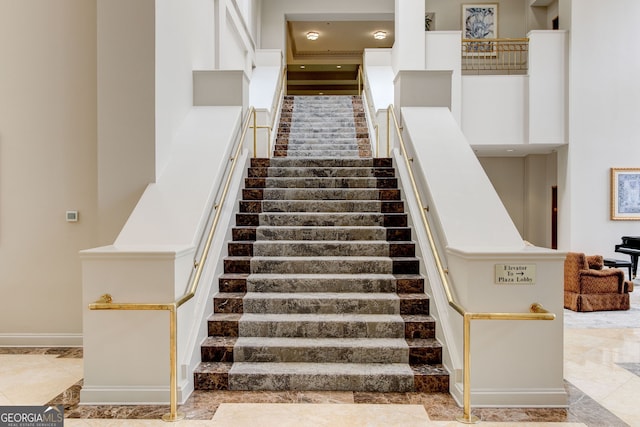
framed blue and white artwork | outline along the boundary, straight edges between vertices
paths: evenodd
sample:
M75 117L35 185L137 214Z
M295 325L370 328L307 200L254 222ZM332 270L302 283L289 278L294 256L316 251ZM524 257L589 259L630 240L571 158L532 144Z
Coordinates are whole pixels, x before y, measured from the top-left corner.
M640 220L640 168L611 168L611 220Z
M462 4L462 31L464 39L493 39L498 38L498 3L479 3L477 4Z

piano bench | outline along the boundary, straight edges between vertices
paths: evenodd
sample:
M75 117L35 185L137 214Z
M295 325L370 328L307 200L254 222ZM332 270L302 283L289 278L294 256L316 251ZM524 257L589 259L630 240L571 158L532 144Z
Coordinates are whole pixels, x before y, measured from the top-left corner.
M609 258L604 258L603 261L604 265L608 267L621 268L628 268L629 275L628 278L630 281L632 278L632 263L629 261L622 260Z

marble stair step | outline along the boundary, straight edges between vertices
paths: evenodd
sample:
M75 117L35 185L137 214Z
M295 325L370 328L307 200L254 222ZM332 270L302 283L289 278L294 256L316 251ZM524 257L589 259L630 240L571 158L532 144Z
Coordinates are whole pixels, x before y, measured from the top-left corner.
M345 363L261 363L240 362L234 363L229 372L229 390L319 390L377 392L405 392L414 390L414 374L408 364L383 364L375 363L367 364Z
M335 213L297 212L278 212L276 213L263 213L259 214L259 227L264 226L364 226L383 226L385 221L384 215L377 213L357 212L353 213L349 212Z
M377 188L380 178L370 177L268 177L264 179L265 188Z
M263 193L263 200L376 200L380 199L380 190L376 189L360 188L356 189L350 188L314 188L310 189L298 188L266 188Z
M377 200L285 200L263 200L261 207L263 212L316 212L321 213L359 212L378 213L381 211L381 202Z
M318 151L316 152L327 151L354 151L358 149L358 144L354 138L347 141L346 139L341 143L323 143L323 138L302 138L297 141L293 141L290 139L286 147L286 151L293 152L307 151L311 152Z
M338 118L352 121L356 118L352 106L343 106L339 105L331 106L324 106L320 105L314 106L309 105L304 107L296 106L292 112L291 117L292 124L300 123L301 124L307 124L311 122L318 121L325 122L334 118Z
M293 337L316 338L401 338L405 336L405 325L403 319L400 315L388 314L287 314L267 314L243 313L238 322L238 337ZM433 338L426 336L419 336L419 338Z
M264 179L265 188L397 188L397 179L393 178L357 177L269 177Z
M246 291L251 292L283 293L298 292L396 292L396 278L391 274L375 274L365 273L363 274L301 274L293 275L271 274L250 274L246 280Z
M303 256L293 257L282 256L278 257L257 257L255 256L250 259L250 273L257 273L300 274L310 274L325 273L329 274L360 273L387 274L393 272L393 259L386 257L377 257L355 256L348 257L334 256L312 257Z
M342 104L305 104L295 103L291 118L302 118L302 120L306 122L317 118L326 117L341 117L339 116L349 117L353 119L354 115L352 105Z
M341 123L336 123L335 121L319 127L315 124L306 126L295 126L288 129L288 134L290 137L294 135L300 137L308 135L313 137L330 139L334 137L353 138L356 134L355 127L353 122L348 126ZM284 136L286 133L282 133Z
M389 257L389 243L385 241L375 241L371 240L355 241L306 240L269 240L267 241L256 241L253 245L253 256L260 257L276 257L280 256L291 257L297 257L301 256L310 257L348 257L352 256L369 257Z
M333 132L318 133L300 132L293 132L288 135L286 142L290 148L310 144L318 144L320 147L325 146L326 149L343 149L347 146L357 144L357 136L355 133L349 134ZM283 139L281 138L276 141L280 141Z
M308 157L325 157L329 158L338 157L342 157L359 158L359 150L315 150L313 151L296 151L292 153L289 157L305 158Z
M289 158L271 158L269 163L271 167L301 168L330 167L373 167L375 164L374 159L368 158L337 159L327 158L324 156L319 156L316 158L307 158L303 159Z
M396 294L388 293L334 293L312 292L274 293L250 292L245 294L242 302L244 313L289 314L338 314L342 313L357 314L400 314L400 299Z
M375 176L375 169L371 167L317 167L297 168L275 167L271 167L267 169L267 176L275 178L280 177L370 177Z
M409 347L404 339L390 338L353 338L349 339L337 338L287 338L239 337L233 348L234 362L271 362L334 363L409 363ZM228 353L221 349L220 356L226 357Z
M339 240L343 241L358 240L387 240L387 231L385 227L377 226L338 226L334 227L320 226L258 226L256 230L256 241L295 240ZM329 212L327 209L322 212Z

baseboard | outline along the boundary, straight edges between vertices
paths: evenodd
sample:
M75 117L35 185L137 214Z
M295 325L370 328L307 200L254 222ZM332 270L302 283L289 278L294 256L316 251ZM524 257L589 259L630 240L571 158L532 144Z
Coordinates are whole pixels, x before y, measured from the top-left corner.
M473 390L471 394L471 408L491 407L496 408L500 407L507 408L564 408L568 407L568 395L564 387L560 388L536 389L519 389L515 390L507 389ZM455 390L451 390L452 394L457 402L461 405L462 399L459 400L454 396L463 397L463 388L461 383L455 384Z
M83 334L27 334L9 333L1 334L0 332L0 346L3 347L82 347L83 343Z
M168 386L129 387L125 386L95 386L84 384L80 392L80 405L100 405L104 404L117 405L165 405L170 403L170 395ZM185 396L185 390L179 387L178 390L178 404L183 404L188 396Z

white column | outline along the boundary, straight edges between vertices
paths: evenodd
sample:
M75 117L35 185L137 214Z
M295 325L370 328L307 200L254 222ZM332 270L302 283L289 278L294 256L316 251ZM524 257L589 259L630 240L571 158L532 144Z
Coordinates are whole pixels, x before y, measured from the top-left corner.
M401 70L425 70L425 52L424 21L425 7L424 0L395 0L395 42L393 48L393 68L395 73Z

